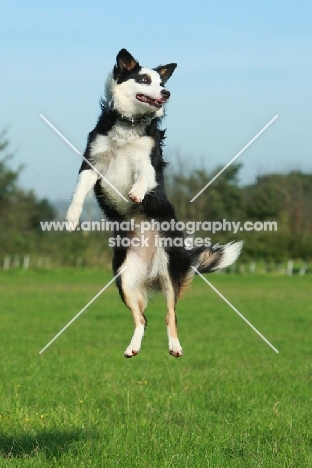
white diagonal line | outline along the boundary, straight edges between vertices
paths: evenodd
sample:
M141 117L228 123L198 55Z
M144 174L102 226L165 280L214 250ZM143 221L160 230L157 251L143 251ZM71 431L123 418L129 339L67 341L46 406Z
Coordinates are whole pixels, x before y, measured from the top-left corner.
M225 169L231 165L233 161L237 159L257 138L278 118L277 114L269 123L264 126L260 132L258 132L256 136L251 139L247 145L245 145L243 149L226 164L213 178L207 185L205 185L201 191L197 193L198 194L189 201L192 202L210 185L214 182Z
M81 156L82 156L81 152L67 139L66 138L54 125L42 114L40 114L40 116L55 132L71 147L75 152Z
M40 114L40 117L58 134L75 152L80 155L83 160L106 182L112 189L122 197L124 201L129 202L118 190L112 183L110 183L108 179L106 179L104 175L100 173L92 163L82 155L82 154L61 132L42 114Z
M76 314L74 318L69 322L67 324L44 348L38 353L41 354L60 336L77 318L101 295L117 278L118 277L122 274L122 272L128 267L126 266L119 271L117 275L113 276L115 277L107 283L106 286L101 289L86 305L78 314Z
M193 267L192 265L192 269L210 286L227 304L245 321L262 339L277 353L279 353L279 352L261 333L243 316L226 298L200 273L198 271L195 267Z

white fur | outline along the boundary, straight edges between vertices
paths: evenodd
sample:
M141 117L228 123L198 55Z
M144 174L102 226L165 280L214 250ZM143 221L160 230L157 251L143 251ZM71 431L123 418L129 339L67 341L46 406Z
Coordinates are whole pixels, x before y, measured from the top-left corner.
M91 162L100 173L125 197L129 196L132 201L136 203L141 202L146 194L151 190L156 187L155 171L150 160L150 154L154 144L153 139L147 136L139 136L130 132L129 140L126 128L122 137L116 141L109 136L99 135L91 145ZM92 169L88 169L81 172L74 195L66 216L67 221L78 224L86 195L94 186L96 182L100 177ZM104 179L101 179L101 184L113 206L120 212L126 214L131 208L131 201L127 202L110 186L106 183Z
M131 357L136 355L140 351L141 345L142 340L144 335L144 329L145 329L144 325L140 324L135 328L133 336L129 345L126 349L124 353L125 357Z
M122 122L117 122L113 127L108 133L109 138L119 147L124 144L132 141L136 140L141 137L145 134L145 124L137 125L133 126L133 127L126 123Z
M108 75L105 88L105 105L114 109L121 115L106 135L98 134L89 147L90 161L98 172L104 176L123 196L122 198L98 173L91 169L84 170L80 175L76 189L65 219L74 226L78 224L86 195L99 179L106 201L121 214L129 216L134 203L140 203L146 195L157 186L155 171L151 163L151 156L155 141L145 134L147 122L133 125L121 117L138 120L139 115L151 118L164 116L163 104L159 109L154 101L142 102L140 95L144 95L161 104L166 100L162 94L164 88L159 73L154 70L142 68L139 73L150 77L149 83L140 83L132 78L118 84L113 78L113 74ZM123 300L132 312L135 327L131 341L123 354L127 357L135 356L140 350L146 323L144 312L148 299L148 290L160 286L166 298L167 312L166 320L169 350L171 355L178 357L184 354L178 338L175 311L176 300L175 293L168 269L168 256L163 247L159 247L155 241L160 234L155 228L144 232L144 240L148 240L147 245L145 242L129 246L122 267L127 267L121 274ZM224 245L220 263L217 268L224 268L236 260L242 248L242 242ZM141 237L140 228L127 233L128 238ZM139 226L145 220L138 217L134 224ZM192 268L188 276L195 275ZM130 199L128 203L123 197Z
M129 248L126 258L122 266L127 266L121 277L124 291L128 291L124 301L131 310L134 318L135 328L133 336L129 345L124 353L126 357L131 357L135 355L139 352L144 332L144 319L142 315L147 304L149 287L155 280L159 279L167 301L167 327L170 353L176 356L182 356L182 349L176 336L176 330L174 310L174 291L168 273L168 257L165 251L162 247L155 247L155 237L160 234L155 230L144 231L144 239L147 240L146 245L142 243L137 246ZM131 237L140 237L140 230L138 229L131 233ZM142 220L136 219L135 224L139 223Z
M125 197L130 199L128 203L111 187L102 179L101 185L111 203L120 213L125 214L131 209L132 203L141 203L145 195L156 187L155 171L150 160L150 156L154 143L153 138L144 135L146 124L132 126L126 123L117 121L107 135L98 135L91 146L90 160L97 170ZM148 74L152 80L150 84L137 83L133 78L119 84L114 80L112 74L108 76L105 87L106 103L114 102L114 108L118 110L120 114L129 118L150 112L161 118L163 114L163 108L158 109L136 99L136 94L144 94L154 99L162 99L161 93L162 89L160 75L154 70L142 68L139 74ZM82 172L70 206L65 219L73 225L78 225L83 206L84 200L87 194L94 186L98 178L95 172L89 169Z
M164 294L166 299L167 311L166 319L168 339L169 349L170 354L176 357L180 357L182 354L182 348L179 342L177 331L176 319L175 310L175 296L173 287L172 282L167 268L165 273L160 276L160 281L162 288Z
M141 234L141 229L138 227L129 234L130 239L136 238L141 241L131 245L127 253L126 262L122 265L128 265L127 273L122 275L127 281L127 285L135 286L136 288L139 283L141 290L141 294L147 297L147 291L149 284L160 277L163 278L168 277L168 256L163 247L157 246L156 243L156 238L161 234L156 230L145 230L144 234ZM134 225L139 226L142 219L140 218L134 218Z
M183 353L183 351L180 343L178 339L179 338L174 338L171 336L169 327L167 327L168 340L169 344L169 353L174 356L176 357L180 357Z
M134 333L130 343L124 353L125 357L131 357L135 355L139 352L141 346L141 342L144 334L145 322L143 315L143 312L147 303L147 292L144 283L147 273L147 264L144 257L142 257L132 250L128 250L125 262L122 267L127 266L126 270L122 273L121 277L124 291L127 291L127 296L124 297L126 303L132 312L135 325Z
M157 185L155 178L155 172L150 160L150 155L154 142L151 137L145 136L134 138L131 141L125 140L114 141L110 136L99 135L92 144L91 151L91 160L93 164L118 190L125 197L129 196L134 202L141 202L146 194ZM104 191L114 207L120 212L126 214L131 207L131 203L126 203L105 181L101 180L101 184Z
M163 108L158 109L145 103L141 102L136 99L136 94L144 94L154 99L161 99L161 90L164 88L160 85L161 81L160 75L155 70L151 70L143 67L138 74L148 74L151 78L151 84L146 84L138 83L133 79L127 80L119 84L110 76L106 84L106 95L108 100L113 100L114 106L123 116L132 117L136 115L140 115L155 111L157 116L160 117L163 115Z
M243 244L243 240L238 242L234 242L226 244L223 248L223 253L222 258L217 268L218 269L225 268L227 267L236 261L241 252Z
M96 172L91 169L80 173L77 186L73 196L71 204L68 210L66 215L66 219L68 222L67 226L69 231L74 229L78 226L80 216L83 208L83 204L86 196L95 184L99 176Z
M149 249L145 249L141 246L136 247L132 247L127 251L127 255L122 267L127 266L126 270L122 274L121 276L123 284L125 284L125 290L130 291L134 294L144 299L144 305L146 305L147 298L145 285L145 281L147 276L148 270L148 262L152 256L149 252Z
M148 274L148 279L153 280L159 277L159 276L163 276L167 274L168 270L168 256L163 247L155 247L154 252L153 259L150 265L150 266ZM144 235L146 236L146 232ZM154 240L155 242L155 237Z

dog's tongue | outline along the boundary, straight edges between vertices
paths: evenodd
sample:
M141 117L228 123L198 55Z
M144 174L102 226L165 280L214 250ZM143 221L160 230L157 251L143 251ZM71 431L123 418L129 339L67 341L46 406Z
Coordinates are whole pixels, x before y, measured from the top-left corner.
M145 102L155 107L161 106L162 104L166 102L166 100L161 98L159 99L154 99L148 96L141 94L136 95L137 99L143 102Z

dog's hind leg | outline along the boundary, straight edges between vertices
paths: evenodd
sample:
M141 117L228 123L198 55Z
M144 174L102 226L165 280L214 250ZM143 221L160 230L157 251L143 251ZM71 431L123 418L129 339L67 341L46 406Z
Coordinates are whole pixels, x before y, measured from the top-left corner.
M162 276L160 280L163 292L166 298L167 310L166 320L168 339L169 348L169 352L172 356L179 357L183 354L182 348L178 338L177 329L177 320L175 310L176 301L176 297L174 289L169 274L167 274Z
M143 336L147 321L144 315L144 310L147 304L147 292L143 280L146 276L146 266L135 253L129 251L125 260L122 266L127 266L127 268L122 274L118 285L123 300L132 313L135 327L133 336L129 345L124 352L124 357L131 358L139 353Z
M126 358L130 358L138 354L140 350L146 324L146 319L144 315L144 299L138 290L136 291L132 291L131 295L125 294L125 301L127 305L131 311L133 316L135 327L133 335L131 341L129 345L125 350L124 355Z

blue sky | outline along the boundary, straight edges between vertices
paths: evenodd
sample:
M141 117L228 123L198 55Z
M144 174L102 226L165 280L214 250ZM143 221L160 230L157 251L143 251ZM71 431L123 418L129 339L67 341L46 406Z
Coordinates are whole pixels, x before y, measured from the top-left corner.
M241 183L251 183L260 173L285 172L295 169L312 172L312 97L311 88L312 2L275 1L253 2L242 1L194 2L152 1L85 2L37 1L18 2L14 0L1 5L1 59L0 88L1 128L7 127L12 150L17 150L12 165L25 164L21 179L22 187L34 189L39 196L54 200L70 198L75 186L80 162L79 156L58 137L38 115L43 114L83 153L88 132L94 127L99 113L98 101L102 94L107 73L112 69L119 49L125 46L146 68L177 61L178 67L167 85L172 94L163 124L168 134L165 152L166 161L175 161L177 154L192 161L194 165L204 165L209 170L226 163L278 113L278 119L237 159L243 164Z

